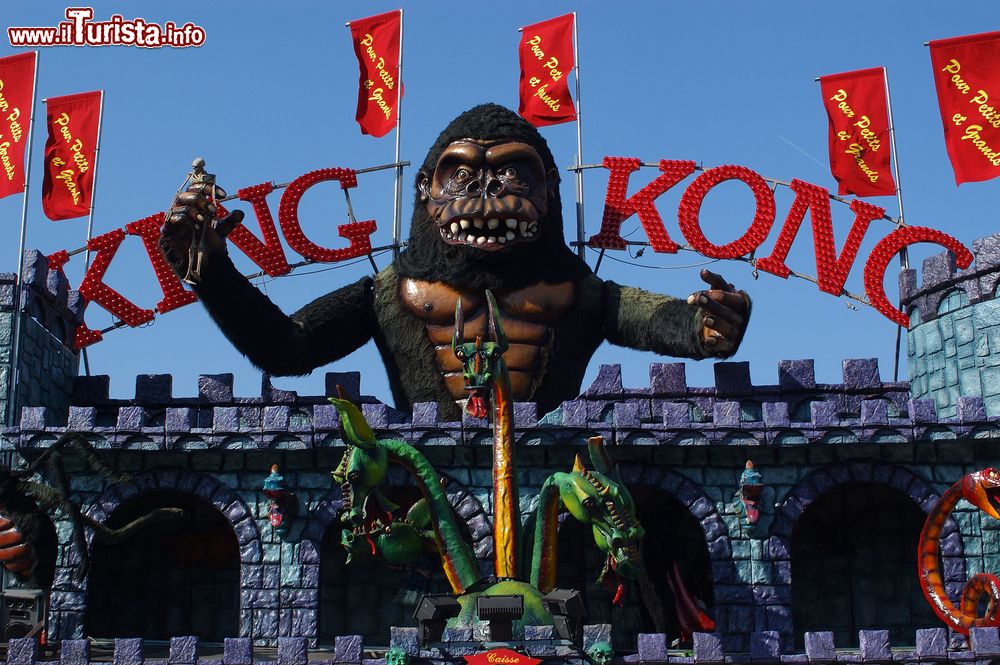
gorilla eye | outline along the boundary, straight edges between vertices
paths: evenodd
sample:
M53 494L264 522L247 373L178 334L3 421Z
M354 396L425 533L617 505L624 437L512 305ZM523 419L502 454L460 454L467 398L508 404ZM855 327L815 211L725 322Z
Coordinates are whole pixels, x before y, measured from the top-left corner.
M455 179L461 182L465 181L471 178L473 174L469 169L462 167L457 170L455 174Z
M507 177L518 177L518 172L516 168L512 166L509 166L504 168L500 171L500 175Z

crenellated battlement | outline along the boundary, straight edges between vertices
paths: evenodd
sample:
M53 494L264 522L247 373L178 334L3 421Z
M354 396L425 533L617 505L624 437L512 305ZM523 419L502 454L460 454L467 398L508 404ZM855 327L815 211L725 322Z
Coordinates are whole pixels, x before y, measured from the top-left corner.
M650 384L642 388L624 387L620 365L603 365L593 383L579 396L547 414L539 414L534 403L515 403L515 426L522 439L536 443L581 442L596 432L624 444L747 445L874 442L886 443L982 436L994 431L994 418L988 418L981 397L961 397L955 417L939 417L931 399L911 399L906 383L882 382L876 359L843 360L843 384L816 383L813 360L780 361L777 384L756 386L751 383L748 362L717 363L715 387L688 387L683 363L657 363L650 365ZM409 414L360 394L360 373L327 373L325 396L303 396L274 388L265 375L259 397L234 396L232 374L200 376L198 397L173 397L171 375L140 375L132 399L110 399L108 376L77 377L72 405L64 415L46 407L23 407L18 427L7 429L6 436L13 446L43 445L66 428L94 433L96 445L111 448L184 449L223 448L280 449L340 445L338 413L327 399L339 384L360 403L366 416L376 430L401 436L412 443L446 445L488 441L489 422L464 415L461 421L441 418L437 403L417 403Z
M47 257L37 250L28 250L25 255L25 262L23 275L25 287L25 301L21 309L36 320L47 330L69 348L73 337L73 331L82 321L83 300L78 291L70 289L68 280L63 272L56 270L50 271Z
M896 647L890 643L888 630L858 630L859 648L836 648L833 632L807 632L804 636L804 649L800 654L783 650L777 631L758 631L749 634L749 650L735 652L725 649L721 638L715 633L694 633L692 649L684 650L668 648L668 635L661 633L642 633L638 635L637 652L613 659L617 665L634 663L728 665L735 663L915 663L989 663L1000 657L1000 633L996 627L971 629L968 646L950 646L946 628L919 629L915 646ZM366 657L371 653L359 635L336 636L332 646L311 650L305 637L282 637L277 639L275 660L262 660L255 655L253 641L247 638L225 638L222 656L216 661L224 665L307 665L310 661L329 665L384 665L386 659ZM450 628L445 631L442 641L426 647L420 646L417 628L393 627L390 647L407 653L410 662L431 665L465 665L465 657L486 650L482 643L472 640L471 629ZM587 663L586 650L595 645L610 640L610 626L606 624L584 625L582 648L558 638L552 626L528 626L518 648L531 657L581 664ZM8 665L87 665L105 660L92 655L90 640L62 640L59 660L43 660L35 638L11 639L7 646ZM198 637L175 637L170 640L168 658L157 660L147 658L145 641L138 638L115 639L113 661L118 665L141 665L145 662L166 663L170 665L195 665L203 660L198 655L200 644Z
M968 303L972 304L993 299L1000 276L1000 233L974 240L972 250L975 259L968 269L962 270L957 268L953 254L947 251L929 257L923 261L921 272L922 282L918 284L916 270L911 268L902 272L899 279L900 296L905 312L919 311L919 322L924 323L938 318L941 301L954 289L960 289L966 294Z

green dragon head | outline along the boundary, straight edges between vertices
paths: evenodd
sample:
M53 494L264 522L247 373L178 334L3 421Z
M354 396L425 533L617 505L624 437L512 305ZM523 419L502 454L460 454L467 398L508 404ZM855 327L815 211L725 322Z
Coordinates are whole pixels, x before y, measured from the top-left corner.
M494 341L485 341L478 334L473 342L466 342L464 336L464 321L461 298L456 302L455 324L452 343L452 350L463 366L465 389L471 393L466 408L469 414L479 418L485 418L488 412L487 408L490 403L493 386L505 370L502 358L509 345L501 323L497 303L491 291L487 290L486 295L488 303L488 328Z
M359 409L347 399L330 398L330 402L337 406L347 450L337 467L332 473L333 480L341 485L344 505L341 521L357 535L363 535L375 532L392 521L391 513L399 507L384 497L379 487L385 483L388 469L388 455L385 447L379 446L373 432Z
M394 565L404 565L417 560L424 551L423 537L412 524L401 520L385 524L372 524L371 531L358 533L356 529L342 529L341 544L348 553L347 564L356 557L379 557L388 563Z
M587 470L578 454L571 473L555 473L562 502L574 518L583 523L591 525L595 542L598 548L607 554L607 559L598 581L615 594L614 603L620 602L624 589L623 579L635 579L641 571L641 557L639 545L646 533L635 516L635 503L605 451L602 437L593 437L587 441L590 458L595 470Z

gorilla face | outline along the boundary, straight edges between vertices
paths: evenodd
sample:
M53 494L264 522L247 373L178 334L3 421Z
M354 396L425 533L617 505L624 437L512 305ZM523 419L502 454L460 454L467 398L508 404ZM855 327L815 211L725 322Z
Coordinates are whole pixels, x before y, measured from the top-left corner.
M499 252L518 244L534 242L541 236L540 225L548 215L548 202L559 176L554 169L547 171L540 154L528 144L514 140L482 140L469 138L453 141L441 151L432 174L420 173L416 182L421 200L425 205L429 221L435 225L442 241L448 245L473 247L490 252Z
M558 168L544 140L536 129L512 111L495 104L484 104L464 112L448 125L429 150L416 179L416 198L407 246L394 263L398 275L481 291L518 288L541 281L554 283L581 278L590 270L564 242Z

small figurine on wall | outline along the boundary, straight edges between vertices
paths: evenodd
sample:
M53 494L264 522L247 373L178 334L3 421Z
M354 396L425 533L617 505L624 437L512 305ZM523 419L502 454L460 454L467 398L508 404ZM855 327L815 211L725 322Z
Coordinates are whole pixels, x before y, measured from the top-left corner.
M744 508L746 526L755 526L759 519L759 501L764 488L763 479L761 473L755 469L753 462L748 460L740 477L740 486L736 493L736 497L740 500Z
M298 500L294 492L288 490L285 484L284 477L280 472L279 465L273 464L269 475L265 478L263 486L263 493L269 500L268 512L270 523L276 534L280 538L286 536L291 526L292 520L298 515Z

